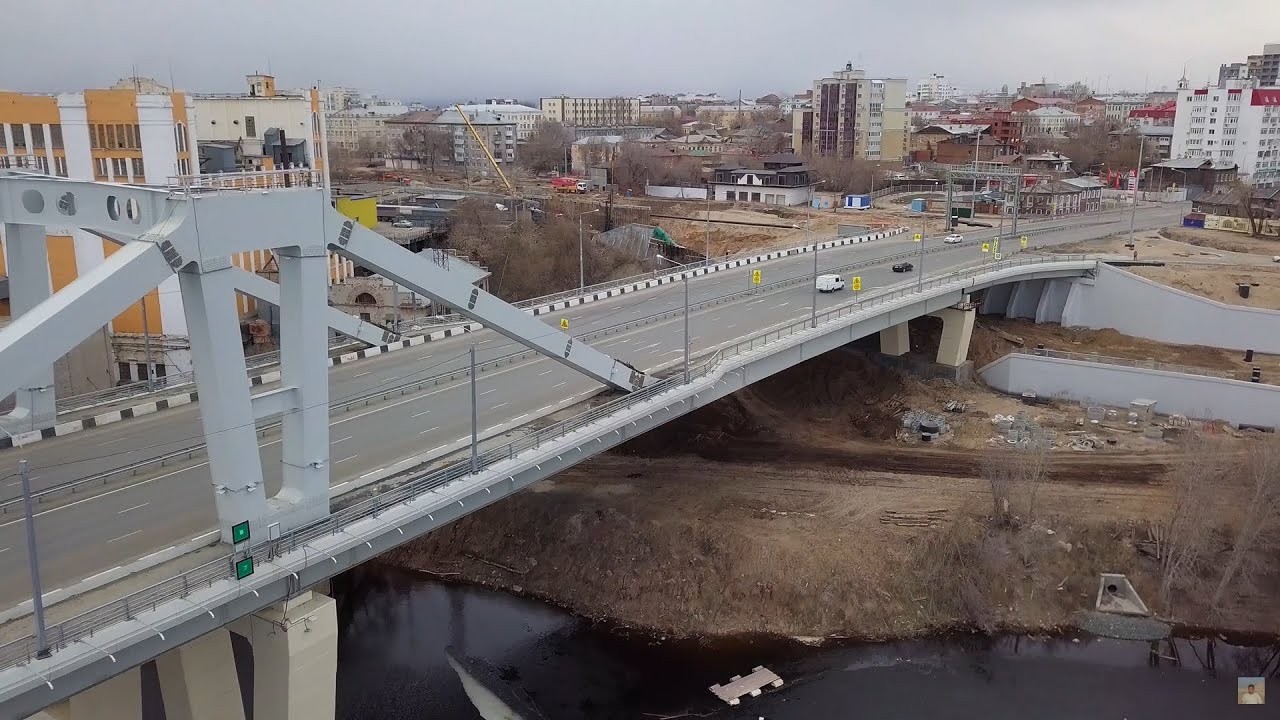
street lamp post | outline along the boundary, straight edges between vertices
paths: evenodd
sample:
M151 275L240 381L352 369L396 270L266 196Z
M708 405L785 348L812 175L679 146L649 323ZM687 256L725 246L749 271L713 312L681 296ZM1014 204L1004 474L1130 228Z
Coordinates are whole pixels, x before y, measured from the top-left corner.
M470 347L469 356L469 368L471 403L471 440L470 469L472 474L478 473L478 400L476 382L477 381L475 351L475 344Z
M923 211L921 214L921 234L920 246L917 269L918 271L918 291L922 291L923 287L923 270L925 251L925 233L924 229L925 223L925 217Z
M808 199L806 205L805 231L813 246L813 282L811 304L811 327L816 327L816 310L818 302L818 297L817 283L819 270L818 257L819 244L811 229L811 212L813 193L815 187L826 182L821 180L808 185Z
M1142 163L1145 144L1145 135L1140 136L1139 154L1137 160L1137 166L1134 179L1133 205L1127 243L1126 247L1133 248L1135 245L1133 237L1139 198L1139 191L1142 169Z
M689 311L689 295L688 272L682 273L684 296L684 319L683 324L684 342L683 380L686 384L690 382L690 348ZM662 255L656 255L657 258L678 267L685 267L685 265L672 260Z
M585 288L584 251L583 228L583 218L586 214L590 214L600 212L599 208L579 214L579 248L580 294Z
M48 644L44 612L42 583L40 578L33 505L27 461L23 458L19 463L19 472L23 497L24 517L29 570L32 590L32 605L36 628L36 640L37 658L47 658L51 654ZM0 431L7 435L16 447L22 447L7 430L0 427Z

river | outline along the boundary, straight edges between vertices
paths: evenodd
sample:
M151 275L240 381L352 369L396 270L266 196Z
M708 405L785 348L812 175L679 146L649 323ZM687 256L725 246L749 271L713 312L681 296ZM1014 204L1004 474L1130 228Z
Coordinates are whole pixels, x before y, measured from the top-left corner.
M1215 644L1216 674L1202 668L1208 652L1205 641L1178 640L1181 667L1166 661L1153 668L1147 643L1077 637L961 636L889 643L856 643L818 648L770 638L744 638L708 643L677 641L625 632L580 619L556 607L502 593L437 582L423 576L380 566L363 566L334 582L340 624L337 715L341 720L400 718L479 718L444 656L446 646L497 667L502 679L525 691L547 720L659 717L708 713L717 718L1116 718L1280 717L1280 712L1240 711L1235 704L1236 674L1257 675L1276 648ZM707 688L763 664L781 675L787 684L732 709L712 696Z

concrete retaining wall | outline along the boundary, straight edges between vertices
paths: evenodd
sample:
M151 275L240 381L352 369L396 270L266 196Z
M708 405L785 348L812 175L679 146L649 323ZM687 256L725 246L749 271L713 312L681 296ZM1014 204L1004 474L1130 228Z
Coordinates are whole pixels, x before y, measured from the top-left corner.
M1094 281L1078 281L1073 284L1061 316L1062 325L1095 329L1112 328L1124 334L1170 343L1200 345L1240 350L1249 348L1268 353L1280 353L1280 312L1225 304L1165 286L1105 264L1100 264Z
M1014 353L1006 356L980 369L978 374L989 385L1003 392L1015 394L1032 391L1043 397L1053 397L1125 407L1134 399L1147 398L1157 400L1156 411L1162 414L1180 414L1194 418L1225 420L1233 423L1273 427L1280 423L1280 386L1141 368L1126 367Z
M645 196L674 199L694 199L705 200L707 197L707 189L694 187L647 185L645 188Z

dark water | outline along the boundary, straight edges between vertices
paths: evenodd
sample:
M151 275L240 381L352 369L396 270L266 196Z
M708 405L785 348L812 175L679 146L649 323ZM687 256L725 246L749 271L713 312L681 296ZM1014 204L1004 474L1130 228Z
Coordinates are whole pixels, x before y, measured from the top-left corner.
M1216 674L1203 668L1208 649L1203 641L1178 640L1182 664L1151 667L1148 644L1088 638L962 637L817 649L769 638L704 644L624 634L572 616L556 608L499 593L438 583L388 568L367 567L341 577L332 588L339 605L338 717L344 720L408 718L478 718L442 652L448 646L498 667L504 679L523 688L548 720L626 718L711 713L717 718L1182 718L1227 717L1280 718L1280 706L1242 709L1235 705L1236 675L1257 675L1276 667L1273 647L1247 648L1215 643ZM706 688L764 663L788 681L786 685L732 709L713 697ZM1274 692L1280 693L1280 679L1273 679Z

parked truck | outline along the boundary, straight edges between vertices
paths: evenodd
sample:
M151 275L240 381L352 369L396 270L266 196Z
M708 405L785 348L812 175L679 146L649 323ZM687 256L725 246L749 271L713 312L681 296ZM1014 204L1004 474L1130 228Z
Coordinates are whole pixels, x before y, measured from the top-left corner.
M557 177L552 180L552 187L555 192L572 193L586 193L588 189L587 183L576 178L568 177Z

